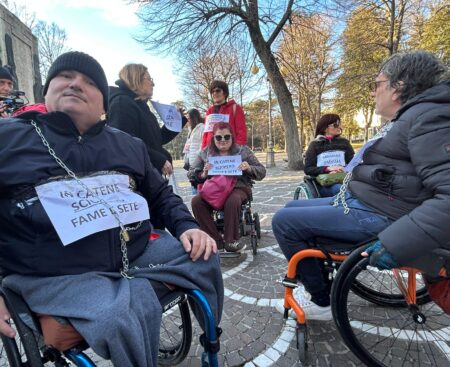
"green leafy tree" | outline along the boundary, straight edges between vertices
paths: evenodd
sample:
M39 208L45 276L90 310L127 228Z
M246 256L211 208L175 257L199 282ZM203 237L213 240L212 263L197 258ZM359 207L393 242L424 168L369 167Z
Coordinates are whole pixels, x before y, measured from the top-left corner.
M445 6L446 1L445 0L432 9L431 13L428 19L426 19L423 25L423 29L418 46L422 49L432 52L446 63L450 65L450 7L449 2Z

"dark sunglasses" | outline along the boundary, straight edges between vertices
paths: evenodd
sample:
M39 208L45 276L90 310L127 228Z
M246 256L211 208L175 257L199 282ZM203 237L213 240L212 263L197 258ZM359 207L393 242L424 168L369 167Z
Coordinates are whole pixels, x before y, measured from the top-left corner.
M215 135L214 137L216 141L222 141L223 138L225 141L229 141L231 139L231 135L229 134L225 134L227 135Z
M339 128L340 126L340 122L337 122L333 123L327 126L331 126L335 128Z
M217 93L218 94L222 92L222 89L218 88L214 89L211 91L211 94Z

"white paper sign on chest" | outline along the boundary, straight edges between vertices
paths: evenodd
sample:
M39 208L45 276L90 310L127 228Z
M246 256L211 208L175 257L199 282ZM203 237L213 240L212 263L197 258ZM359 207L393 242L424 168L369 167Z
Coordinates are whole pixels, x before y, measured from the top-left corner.
M118 218L123 225L149 219L149 213L147 201L141 196L129 189L129 176L121 174L114 175L101 175L93 177L82 178L83 185L72 179L52 182L38 186L35 188L41 203L63 244L67 245L89 235L119 226Z
M207 171L209 175L229 175L233 176L242 175L242 171L237 167L241 164L242 160L241 155L235 155L231 156L214 156L208 157L208 162L212 164L213 168Z

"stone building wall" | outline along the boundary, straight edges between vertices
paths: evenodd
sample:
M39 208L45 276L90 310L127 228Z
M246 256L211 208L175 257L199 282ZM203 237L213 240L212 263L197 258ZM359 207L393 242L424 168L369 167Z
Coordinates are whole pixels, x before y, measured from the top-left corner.
M28 99L30 104L42 101L42 83L39 69L38 46L38 41L29 28L24 24L13 14L7 10L4 6L0 5L0 66L9 65L15 78L14 89L23 91Z

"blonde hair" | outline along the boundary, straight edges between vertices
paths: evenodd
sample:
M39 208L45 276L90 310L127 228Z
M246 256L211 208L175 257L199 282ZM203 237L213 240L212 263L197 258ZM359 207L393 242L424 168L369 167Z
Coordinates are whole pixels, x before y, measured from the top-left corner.
M127 64L121 69L119 73L119 77L126 85L130 90L137 94L138 97L136 99L146 100L149 98L144 93L142 88L143 84L143 77L148 71L147 67L142 64Z

